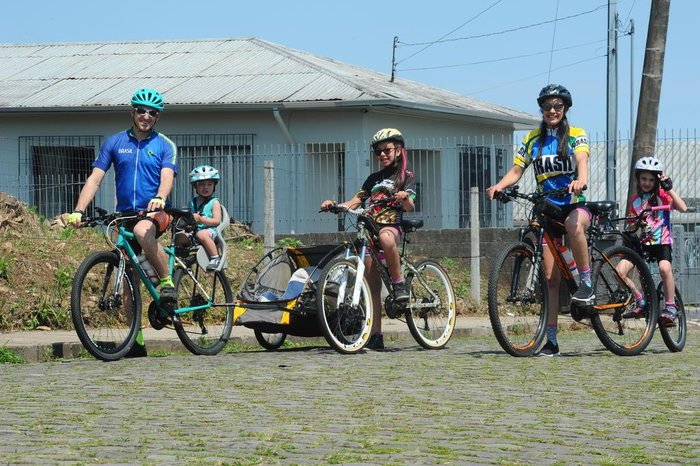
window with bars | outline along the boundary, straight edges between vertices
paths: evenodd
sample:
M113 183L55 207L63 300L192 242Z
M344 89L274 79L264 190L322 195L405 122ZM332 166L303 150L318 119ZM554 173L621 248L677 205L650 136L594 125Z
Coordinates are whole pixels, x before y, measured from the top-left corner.
M196 167L202 165L209 165L215 167L220 173L221 180L217 185L216 196L227 209L231 218L239 222L249 224L253 221L253 150L254 134L193 134L189 135L175 135L169 136L178 147L178 175L171 197L172 204L179 207L187 207L194 193L189 182L189 173Z
M459 182L460 202L460 213L459 224L460 228L469 228L471 211L470 192L472 187L479 187L479 220L480 226L485 227L495 226L493 215L499 216L503 214L503 206L491 201L486 193L486 189L496 183L505 172L505 156L507 149L503 147L493 146L462 146L459 152L460 178Z
M74 207L81 189L92 169L91 165L95 158L102 140L100 136L28 136L19 138L20 152L20 184L25 184L23 191L27 193L27 202L36 206L40 214L50 218L70 210Z

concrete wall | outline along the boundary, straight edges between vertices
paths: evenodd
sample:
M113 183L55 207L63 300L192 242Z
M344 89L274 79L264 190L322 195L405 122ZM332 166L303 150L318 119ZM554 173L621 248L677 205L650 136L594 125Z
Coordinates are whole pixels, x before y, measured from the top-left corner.
M452 258L467 259L471 258L470 235L470 229L455 229L451 230L420 230L411 234L410 238L411 242L409 246L411 255L416 256L425 256L437 260L447 257ZM483 228L480 232L481 266L482 274L488 274L492 265L506 244L517 240L519 229ZM350 233L308 233L310 234L287 235L277 235L275 239L290 238L296 238L307 246L338 243L344 240L351 240L354 236Z

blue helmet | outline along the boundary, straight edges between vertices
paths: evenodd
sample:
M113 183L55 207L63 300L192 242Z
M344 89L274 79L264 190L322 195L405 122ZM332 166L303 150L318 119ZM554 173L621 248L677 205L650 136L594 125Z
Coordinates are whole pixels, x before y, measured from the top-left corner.
M136 91L133 95L131 99L131 105L136 106L141 105L151 107L159 111L164 111L164 101L162 95L154 89L147 88L143 88Z

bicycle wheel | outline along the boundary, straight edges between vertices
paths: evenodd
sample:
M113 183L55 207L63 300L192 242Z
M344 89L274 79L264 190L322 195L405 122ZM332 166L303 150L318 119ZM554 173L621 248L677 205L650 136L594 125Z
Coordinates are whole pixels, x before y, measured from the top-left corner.
M411 295L406 314L406 320L410 331L415 340L423 347L427 349L437 349L445 346L454 332L456 315L454 290L447 274L439 264L431 260L425 260L420 262L415 266L418 276L408 277Z
M106 361L118 360L127 354L133 345L141 325L141 297L138 286L138 280L129 266L119 278L119 256L112 252L98 252L90 255L81 263L74 277L71 293L71 315L74 327L81 342L88 352L96 358Z
M178 336L185 347L194 354L201 355L214 355L219 353L225 346L231 334L233 322L233 293L224 271L206 272L195 263L191 270L177 269L174 274L173 279L178 297L177 308L211 305L204 308L178 314L179 318L174 320L174 326Z
M624 246L613 246L602 251L603 257L595 262L592 278L592 284L595 294L595 301L591 314L591 323L598 337L606 348L615 354L622 356L631 356L640 354L651 341L658 318L658 308L653 281L646 263L636 252ZM648 306L645 312L629 317L625 317L626 312L629 316L637 306L634 289L641 291ZM624 279L620 274L619 269L629 269ZM629 261L622 266L621 261Z
M687 331L687 324L684 306L679 290L676 286L675 291L675 301L677 312L677 316L676 325L672 327L667 327L663 325L659 324L658 328L667 347L672 352L678 352L682 351L686 343ZM657 294L660 310L665 304L665 298L662 283L659 283L657 287Z
M512 356L521 357L532 356L537 352L545 335L548 315L548 299L547 288L541 263L536 263L532 246L523 242L516 242L507 247L499 256L490 274L488 286L488 311L493 331L501 347Z
M273 351L279 349L282 345L286 339L287 334L283 333L268 333L262 332L256 329L254 332L255 337L259 344L265 349Z
M336 258L327 265L318 283L317 292L317 316L320 329L331 347L341 353L347 354L356 353L364 347L369 338L372 321L372 304L369 287L366 278L362 277L360 284L360 297L358 305L353 306L352 300L356 279L356 260L341 258Z

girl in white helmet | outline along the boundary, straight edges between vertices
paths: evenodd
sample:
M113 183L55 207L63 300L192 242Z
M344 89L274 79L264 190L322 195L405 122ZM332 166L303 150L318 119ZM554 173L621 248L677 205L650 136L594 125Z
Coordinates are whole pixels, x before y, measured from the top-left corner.
M648 254L658 262L659 273L662 279L664 295L666 301L660 316L662 325L671 326L675 325L677 311L675 303L675 284L671 264L673 239L670 218L670 210L659 210L647 213L642 228L642 247ZM660 160L652 156L640 158L635 165L635 174L637 189L637 194L631 199L630 215L635 216L650 208L665 205L682 212L687 212L687 206L683 199L675 192L671 178L663 175L664 166ZM629 313L625 317L643 316L646 304L641 293L637 292L637 308ZM622 262L618 267L625 268Z

